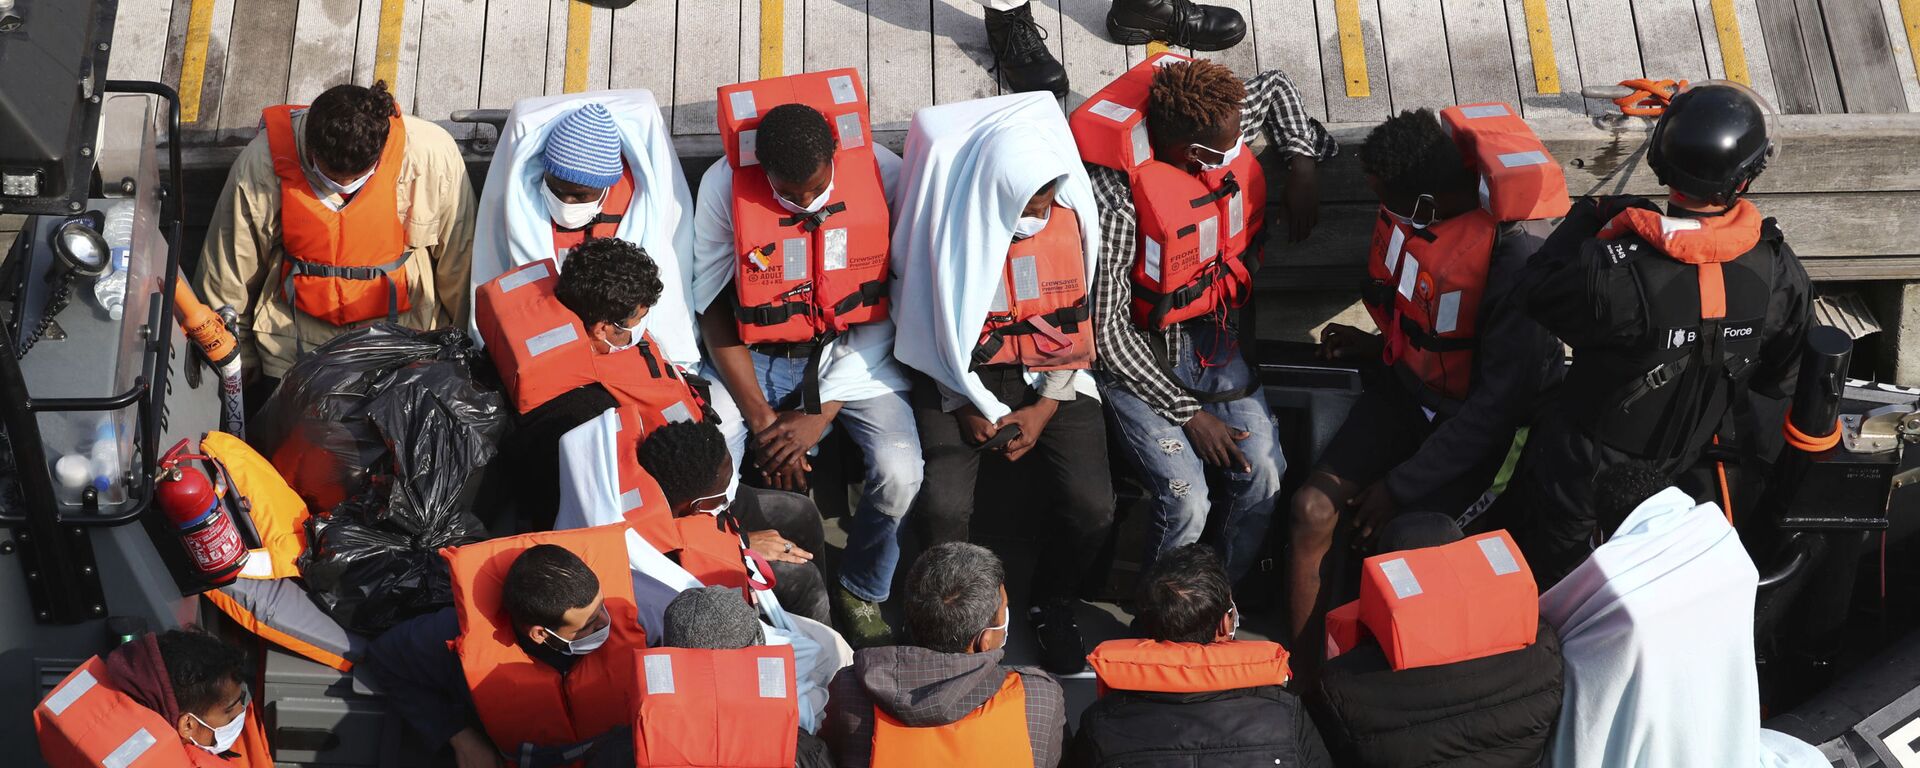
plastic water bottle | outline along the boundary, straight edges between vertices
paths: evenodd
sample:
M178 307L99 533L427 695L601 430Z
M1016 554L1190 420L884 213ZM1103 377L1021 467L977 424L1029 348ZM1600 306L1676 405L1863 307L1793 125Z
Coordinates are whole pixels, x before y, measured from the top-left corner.
M109 269L97 279L94 285L94 292L97 301L114 321L122 319L127 280L127 274L135 216L135 210L133 201L121 201L108 210L103 234L110 250Z
M92 478L90 482L102 501L106 500L110 491L115 485L120 474L119 463L119 448L116 429L111 417L100 419L95 429L90 453Z

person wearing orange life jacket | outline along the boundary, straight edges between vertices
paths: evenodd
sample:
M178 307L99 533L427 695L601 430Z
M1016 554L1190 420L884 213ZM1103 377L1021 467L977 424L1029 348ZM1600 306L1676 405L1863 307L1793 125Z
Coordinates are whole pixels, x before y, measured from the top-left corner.
M1241 621L1220 557L1204 544L1189 544L1161 554L1140 587L1136 620L1148 638L1111 640L1101 644L1089 657L1103 695L1086 709L1062 765L1068 768L1129 765L1138 759L1229 768L1268 766L1291 768L1331 766L1320 736L1298 698L1283 689L1290 679L1287 651L1275 642L1235 640Z
M1327 652L1331 655L1304 694L1338 764L1374 768L1472 764L1492 768L1530 768L1540 763L1560 711L1563 683L1561 644L1553 628L1538 616L1538 600L1524 560L1499 531L1467 541L1450 516L1429 512L1402 515L1386 523L1378 535L1378 555L1367 561L1369 569L1397 560L1395 577L1413 579L1422 585L1421 595L1399 599L1383 570L1369 572L1359 600L1339 609L1328 619ZM1365 604L1384 608L1368 615ZM1417 609L1421 601L1438 607Z
M1032 511L1052 553L1033 573L1029 619L1041 644L1043 668L1059 676L1083 670L1086 650L1074 619L1075 587L1088 575L1111 526L1114 502L1106 451L1106 422L1092 377L1084 371L1096 358L1088 281L1097 259L1096 205L1083 167L1075 161L1073 138L1056 102L1040 94L1016 94L919 109L909 129L893 242L894 296L913 311L898 313L895 356L917 373L914 403L930 489L916 500L913 517L923 523L925 543L968 540L982 461L1039 463L1044 474Z
M1678 94L1656 124L1648 142L1648 163L1669 193L1664 210L1642 197L1612 197L1580 200L1520 276L1529 314L1573 348L1565 382L1536 417L1511 485L1488 515L1506 515L1544 587L1550 586L1587 556L1594 472L1625 460L1649 460L1694 498L1717 498L1734 517L1742 513L1725 499L1714 450L1760 463L1755 430L1779 431L1782 406L1793 395L1805 335L1812 322L1812 289L1806 271L1782 234L1744 195L1772 154L1761 98L1735 84L1705 84Z
M476 322L519 414L516 431L502 453L514 470L505 494L510 504L494 511L526 518L534 530L551 529L558 502L557 444L562 435L613 407L635 407L665 421L691 420L702 416L704 382L681 371L662 351L649 331L652 310L665 290L656 264L643 249L617 237L587 240L569 256L567 268L556 275L555 261L543 260L513 270L482 287L476 294Z
M719 93L721 132L728 151L701 179L695 225L691 306L699 314L707 377L718 379L729 396L714 400L736 462L753 457L742 479L784 490L806 491L809 456L830 427L843 428L865 456L862 493L833 595L836 623L855 646L886 644L892 636L877 607L887 599L898 558L897 527L922 484L921 452L908 395L911 386L905 370L894 358L894 325L888 314L889 211L901 160L873 142L859 74L846 68L726 86Z
M1247 301L1266 232L1267 176L1257 156L1265 147L1286 163L1283 199L1290 240L1304 240L1317 220L1316 165L1339 150L1327 131L1306 113L1292 82L1280 71L1266 71L1245 82L1223 65L1164 53L1133 68L1076 109L1070 120L1099 203L1101 239L1094 305L1101 389L1131 459L1153 494L1154 522L1149 556L1199 539L1207 523L1211 483L1226 485L1220 545L1230 578L1238 580L1256 563L1278 497L1286 464L1271 413L1239 345L1230 312Z
M1011 615L1001 561L987 549L960 541L934 545L923 553L906 579L905 628L915 644L856 650L852 666L842 669L830 683L827 719L820 732L841 768L893 768L901 766L994 766L1002 768L1052 768L1059 763L1065 731L1065 703L1059 683L1040 670L1002 665Z
M1308 622L1327 607L1322 575L1338 573L1344 558L1332 555L1342 519L1364 539L1394 514L1428 512L1459 516L1483 496L1509 453L1516 431L1527 424L1562 372L1560 342L1529 316L1513 289L1520 273L1568 203L1561 169L1509 105L1481 104L1445 109L1405 111L1373 128L1358 153L1365 177L1380 202L1362 294L1381 334L1332 323L1323 331L1322 357L1361 364L1365 389L1292 502L1291 629L1296 637L1309 636ZM1306 647L1295 664L1308 669L1318 660L1317 648Z
M377 639L361 663L390 697L395 709L431 748L448 748L459 768L498 767L503 757L520 766L631 764L630 721L635 675L633 652L647 646L629 568L625 526L525 534L442 550L452 572L454 606L401 623Z
M259 721L251 713L244 654L209 635L192 628L142 635L102 657L91 658L53 688L33 711L41 758L54 768L97 768L133 765L172 768L266 768L273 763Z
M475 199L460 151L447 131L426 120L401 116L383 82L373 86L339 85L317 96L310 107L269 107L264 114L265 128L237 158L214 210L194 287L211 307L229 305L240 311L240 353L257 394L265 396L301 350L314 348L350 327L396 315L401 325L422 330L467 324L467 283L473 238Z

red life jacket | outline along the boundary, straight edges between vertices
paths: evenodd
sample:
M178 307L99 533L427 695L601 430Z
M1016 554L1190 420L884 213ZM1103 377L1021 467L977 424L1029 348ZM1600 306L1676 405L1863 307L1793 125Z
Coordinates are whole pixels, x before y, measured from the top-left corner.
M1039 371L1090 368L1095 355L1088 282L1078 216L1070 209L1055 204L1050 211L1047 224L1037 235L1013 242L1008 251L1004 278L972 356L973 366L1015 364Z
M543 748L567 747L584 743L628 723L633 705L634 651L646 648L646 636L638 622L623 525L517 535L441 550L451 567L453 597L461 634L453 643L480 719L493 744L505 754L516 754L524 743ZM501 603L501 588L509 567L522 551L540 544L560 545L580 557L598 578L612 629L605 646L576 659L566 675L523 651Z
M233 749L240 757L228 760L181 741L176 724L109 685L105 661L96 655L67 676L36 706L33 715L41 759L54 768L270 768L272 760L264 739L258 706L248 707L247 723Z
M791 768L795 762L799 716L792 646L756 646L729 650L658 648L638 652L638 712L633 724L636 765L642 768Z
M646 436L664 424L676 420L638 407L628 406L619 409L621 428L618 438L621 498L624 518L631 527L663 554L675 554L682 568L706 585L744 589L765 587L753 581L744 560L744 551L739 532L730 528L731 516L717 517L703 513L675 519L656 481L639 466L638 449Z
M1509 106L1495 103L1449 107L1441 112L1442 123L1473 171L1480 177L1481 208L1433 224L1422 229L1403 224L1383 208L1375 228L1367 264L1370 283L1363 292L1366 307L1385 337L1384 361L1447 401L1464 402L1470 389L1478 319L1500 223L1561 216L1570 208L1563 173L1543 144Z
M1139 239L1132 271L1132 314L1136 323L1156 330L1244 303L1250 294L1253 271L1258 268L1264 223L1266 181L1263 168L1247 148L1225 167L1196 174L1153 158L1145 118L1150 84L1159 66L1188 58L1167 52L1138 64L1091 97L1071 114L1069 123L1085 161L1129 173Z
M554 294L558 271L553 259L543 259L512 270L485 284L476 293L476 322L509 395L520 413L528 413L556 397L586 384L599 383L622 405L633 405L668 415L668 420L690 420L703 406L674 364L660 355L650 336L631 349L602 355L594 349L586 327Z
M296 311L338 326L383 317L391 318L410 309L410 294L405 266L411 254L399 210L398 175L405 156L406 136L403 118L391 116L387 141L370 177L339 212L331 209L313 189L300 158L290 119L305 106L283 105L264 109L263 120L281 193L280 228L284 252L281 291Z
M1099 679L1099 690L1102 695L1111 690L1175 693L1204 693L1272 685L1285 685L1290 679L1289 654L1280 644L1263 641L1233 641L1213 643L1162 642L1144 639L1120 639L1101 643L1087 659Z
M1538 629L1538 591L1530 569L1509 535L1502 529L1442 546L1400 551L1371 557L1364 561L1360 600L1330 611L1327 620L1329 658L1351 649L1364 635L1376 638L1393 670L1441 665L1496 655L1532 645Z
M876 705L873 722L873 739L870 768L917 768L921 766L995 766L999 768L1035 768L1025 709L1025 692L1020 673L1008 672L1003 687L980 707L959 720L946 725L917 727L905 725Z
M857 70L838 69L723 86L718 89L719 128L733 173L732 212L737 260L734 280L740 340L748 344L809 342L841 332L852 326L886 317L890 218L884 187L872 151L866 99ZM789 103L801 103L820 111L834 127L838 146L833 158L832 196L817 213L795 215L780 206L754 151L759 118L772 108Z
M631 169L623 166L622 175L615 185L607 189L601 201L600 213L583 228L571 230L563 230L553 224L555 253L557 258L563 258L566 254L589 238L601 238L614 237L630 205L635 188L635 182Z

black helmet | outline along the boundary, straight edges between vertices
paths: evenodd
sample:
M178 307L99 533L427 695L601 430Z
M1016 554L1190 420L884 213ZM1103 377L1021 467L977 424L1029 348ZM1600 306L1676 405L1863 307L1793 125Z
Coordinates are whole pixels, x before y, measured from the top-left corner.
M1729 84L1711 84L1694 87L1678 95L1665 109L1651 136L1648 162L1662 186L1712 205L1727 205L1738 199L1749 183L1763 171L1773 147L1766 135L1765 108L1743 88Z

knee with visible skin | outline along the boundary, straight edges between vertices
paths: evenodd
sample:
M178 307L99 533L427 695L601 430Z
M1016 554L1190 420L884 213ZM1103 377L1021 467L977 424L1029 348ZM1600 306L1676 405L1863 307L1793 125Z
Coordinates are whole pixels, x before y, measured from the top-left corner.
M1323 489L1309 483L1294 494L1291 507L1291 518L1295 537L1306 535L1316 537L1330 536L1336 528L1340 517L1339 510L1331 496Z

